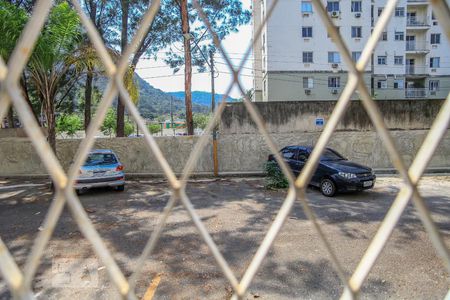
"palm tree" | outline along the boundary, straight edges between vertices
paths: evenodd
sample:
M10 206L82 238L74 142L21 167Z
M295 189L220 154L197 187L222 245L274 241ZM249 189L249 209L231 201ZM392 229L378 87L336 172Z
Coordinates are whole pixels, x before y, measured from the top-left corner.
M48 131L48 140L53 150L56 150L55 111L55 104L58 100L62 87L72 87L78 78L81 68L77 67L76 62L80 59L78 50L82 37L80 23L78 17L75 11L70 8L68 2L63 2L53 7L46 24L37 43L35 50L30 59L29 66L30 78L36 90L38 97L41 102L45 112Z

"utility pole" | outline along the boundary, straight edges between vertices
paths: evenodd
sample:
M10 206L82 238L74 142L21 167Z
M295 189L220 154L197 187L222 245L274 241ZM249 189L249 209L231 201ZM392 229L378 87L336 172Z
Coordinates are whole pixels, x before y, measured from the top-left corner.
M211 81L211 96L212 94L211 103L211 108L212 114L214 114L215 108L215 90L214 81L215 77L214 70L214 62L213 53L214 52L210 51L210 59ZM214 176L218 177L218 159L217 138L217 134L216 125L215 127L214 125L212 134L213 142L213 156L214 172Z
M173 119L173 96L171 96L170 105L170 112L171 122L171 126L173 130L173 136L175 136L174 120Z
M184 47L185 69L185 99L186 113L186 117L187 135L193 135L194 133L192 113L192 96L191 92L192 72L192 68L191 47L190 42L191 36L189 27L188 8L187 0L180 0L181 8L182 30L184 40Z

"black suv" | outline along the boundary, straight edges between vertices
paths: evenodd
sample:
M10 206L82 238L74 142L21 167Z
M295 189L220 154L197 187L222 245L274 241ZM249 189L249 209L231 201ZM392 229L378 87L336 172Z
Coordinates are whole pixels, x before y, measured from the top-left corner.
M349 161L332 149L326 148L321 157L317 168L311 180L310 184L319 187L322 193L326 196L332 197L338 191L358 191L373 188L376 178L371 168ZM305 146L288 146L279 151L280 153L295 175L298 176L306 162L313 148ZM268 161L275 161L274 155L270 155Z

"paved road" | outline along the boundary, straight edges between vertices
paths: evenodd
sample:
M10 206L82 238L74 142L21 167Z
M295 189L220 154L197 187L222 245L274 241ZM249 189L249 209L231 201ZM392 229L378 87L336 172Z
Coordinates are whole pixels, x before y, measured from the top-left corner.
M188 194L207 228L239 279L243 274L282 202L286 191L270 191L263 189L263 179L226 179L215 181L197 181L189 184ZM325 250L298 203L285 224L250 288L248 299L337 299L344 288ZM156 289L155 299L228 299L231 289L182 206L177 206L152 257L146 263L137 285L138 296L142 297L153 279L159 274L160 282ZM361 299L443 299L450 286L450 279L424 231L413 207L409 206L384 251L362 289ZM158 180L130 182L124 193L107 190L90 191L80 197L91 219L126 276L133 272L137 259L156 223L158 217L169 197L166 184ZM340 195L334 198L323 197L316 189L307 191L311 206L319 218L319 222L348 275L353 271L399 189L401 183L397 178L385 177L378 180L375 189L361 193ZM48 247L33 286L39 299L84 298L110 299L117 297L116 290L109 282L106 270L96 258L88 242L83 238L68 211L64 211ZM25 182L0 179L0 235L22 266L51 201L51 194L46 183L38 180ZM446 242L450 247L450 177L426 177L421 184L421 189ZM0 299L8 299L9 295L2 280L0 286Z

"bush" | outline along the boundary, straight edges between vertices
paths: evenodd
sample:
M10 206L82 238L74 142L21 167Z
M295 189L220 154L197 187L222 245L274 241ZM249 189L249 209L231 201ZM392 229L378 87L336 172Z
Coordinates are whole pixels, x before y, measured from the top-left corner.
M276 161L270 161L265 164L266 180L266 188L269 189L275 189L286 188L289 186L288 182L286 178L282 172Z
M159 124L150 124L149 123L148 128L151 134L156 134L160 132L161 130L161 125Z
M112 136L112 134L116 132L116 113L114 109L113 108L109 108L109 109L104 120L102 125L101 128L102 133L106 135Z
M129 122L130 121L125 121L124 128L125 136L129 136L129 135L133 134L133 133L135 129L133 123Z
M64 133L65 133L69 136L73 136L78 130L82 130L83 126L81 118L78 115L74 114L64 114L57 118L56 124L56 128L57 132Z

